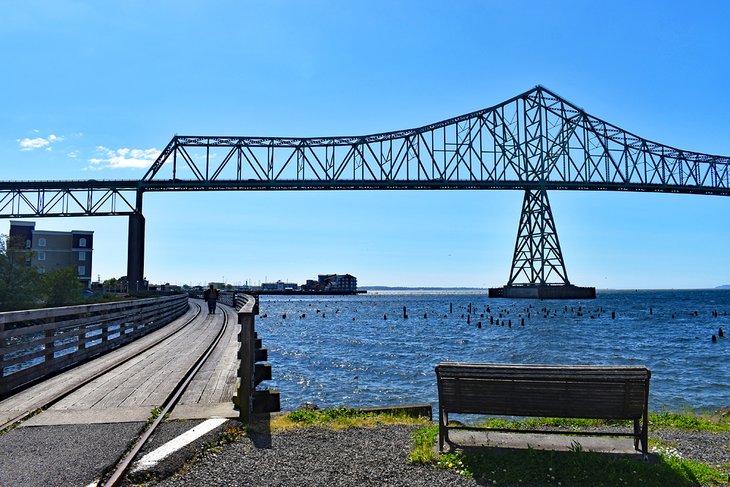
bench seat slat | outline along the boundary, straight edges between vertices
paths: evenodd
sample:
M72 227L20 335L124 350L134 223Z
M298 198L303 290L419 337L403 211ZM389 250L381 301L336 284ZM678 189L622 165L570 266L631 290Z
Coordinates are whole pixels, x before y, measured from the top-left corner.
M631 419L641 417L644 406L645 382L608 382L599 384L550 381L539 382L523 380L518 381L465 379L446 378L440 381L442 407L445 411L459 413L509 414L513 415L570 417L576 411L587 411L594 410L594 417L606 417L606 419ZM522 414L512 412L517 408Z
M627 366L612 366L608 367L590 366L560 366L521 364L517 365L460 363L456 362L445 362L437 365L437 374L443 377L454 375L461 378L468 377L487 378L487 377L508 379L524 377L533 380L552 380L562 378L566 378L572 381L579 381L583 380L594 381L612 380L618 377L622 379L633 379L642 380L647 378L649 371L645 367Z

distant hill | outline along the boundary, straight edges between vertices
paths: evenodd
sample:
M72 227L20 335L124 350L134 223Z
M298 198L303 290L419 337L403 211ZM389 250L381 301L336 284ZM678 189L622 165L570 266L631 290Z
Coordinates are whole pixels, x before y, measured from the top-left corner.
M717 289L730 289L730 284L725 284L727 285L723 285L717 286Z

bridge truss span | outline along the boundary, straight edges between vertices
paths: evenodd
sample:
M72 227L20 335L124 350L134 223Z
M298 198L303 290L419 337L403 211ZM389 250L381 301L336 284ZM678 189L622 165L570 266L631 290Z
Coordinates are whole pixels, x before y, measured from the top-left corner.
M509 282L501 295L516 297L570 297L595 295L594 288L578 288L569 282L547 193L551 190L645 191L730 196L730 157L687 151L647 140L591 115L540 85L498 105L418 128L360 136L314 137L174 136L142 178L136 181L112 181L0 182L0 217L129 215L128 281L132 286L143 282L145 220L142 211L142 196L145 192L231 190L254 191L285 190L485 190L504 189L525 191Z
M138 181L124 181L120 180L106 181L84 180L80 181L40 181L10 182L0 181L0 217L21 218L34 218L52 216L76 217L81 216L110 216L135 214L137 206L137 195Z
M646 140L589 114L542 87L536 88L496 106L419 128L364 136L296 138L250 137L175 136L143 177L142 185L148 190L229 189L523 189L539 186L550 189L619 190L730 195L730 158L681 150Z

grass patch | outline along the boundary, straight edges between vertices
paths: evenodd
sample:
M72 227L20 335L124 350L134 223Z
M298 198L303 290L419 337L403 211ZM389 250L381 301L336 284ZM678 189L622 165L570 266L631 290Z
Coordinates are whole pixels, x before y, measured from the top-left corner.
M581 419L579 418L529 418L518 420L509 420L501 418L489 418L480 423L481 426L493 428L514 429L535 429L543 427L559 428L569 430L578 430L592 427L611 426L632 426L634 422L623 420Z
M616 486L677 487L704 485L723 485L727 480L728 475L703 464L669 456L659 456L657 463L647 463L634 458L593 453L577 449L567 452L540 451L527 449L515 451L484 451L469 453L455 453L447 460L453 469L495 485L529 486L544 485L612 487ZM443 460L438 463L443 467Z
M701 485L706 486L726 486L730 484L730 477L727 473L705 464L683 458L671 444L658 439L650 438L651 449L655 452L650 462L644 462L633 457L595 453L583 450L578 444L569 452L544 451L540 450L474 449L440 454L435 450L438 434L438 425L432 425L416 430L413 434L413 448L409 455L409 462L431 464L477 480L484 485L527 486L589 486L601 487L628 486L685 487ZM651 428L672 428L713 432L730 431L727 417L662 412L650 414ZM480 423L487 427L511 429L528 429L542 426L575 429L596 426L616 425L629 426L632 422L552 418L534 418L518 421L511 421L499 418L492 418Z
M535 450L496 450L478 449L440 454L434 452L439 426L433 425L415 431L413 435L414 447L409 456L410 461L416 463L431 463L441 468L448 469L466 477L475 478L488 485L529 486L559 486L563 487L580 486L611 487L624 486L671 487L687 487L699 485L716 486L728 485L728 474L701 463L683 459L670 448L660 448L661 452L656 455L657 461L648 463L631 457L593 453L585 451L577 445L572 451L562 452Z
M495 417L481 421L479 425L484 427L510 429L535 429L541 427L561 428L571 430L576 430L593 427L611 426L632 427L634 421L628 420L614 420L567 418L529 418L518 420L511 420ZM730 416L712 415L699 415L691 412L683 413L665 412L649 413L649 428L672 428L696 431L723 432L730 431Z
M674 428L688 430L718 432L725 432L730 431L730 417L726 416L714 415L710 416L704 415L696 415L692 413L674 413L665 411L660 413L650 413L649 418L650 428Z
M434 424L426 427L420 428L413 433L412 438L413 436L414 447L409 454L409 461L413 463L428 463L439 460L439 455L432 449L436 443L438 434L438 425Z
M404 414L392 413L372 413L343 407L329 409L315 410L298 410L271 419L270 427L272 431L316 426L338 430L355 427L366 428L374 428L386 425L417 425L422 426L430 422L424 418L415 418Z

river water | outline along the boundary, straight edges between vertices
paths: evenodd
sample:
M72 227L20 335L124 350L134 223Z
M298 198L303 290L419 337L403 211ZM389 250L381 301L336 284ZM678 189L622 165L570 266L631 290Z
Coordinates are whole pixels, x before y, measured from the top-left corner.
M652 411L712 410L730 405L730 290L692 290L688 291L599 291L596 300L577 301L489 299L484 292L375 292L354 296L262 296L256 326L273 368L273 379L262 384L281 391L282 410L293 410L306 401L322 407L349 406L374 406L420 403L438 404L434 366L442 361L497 363L642 365L652 370L649 406ZM713 344L711 338L722 327L727 335ZM408 318L402 317L405 305Z

